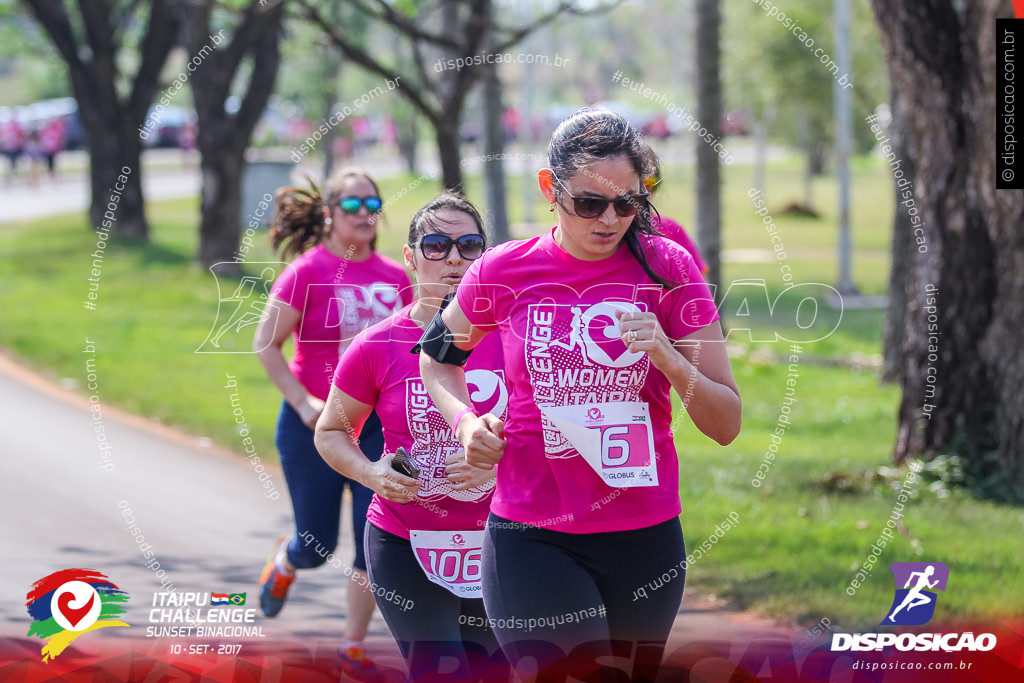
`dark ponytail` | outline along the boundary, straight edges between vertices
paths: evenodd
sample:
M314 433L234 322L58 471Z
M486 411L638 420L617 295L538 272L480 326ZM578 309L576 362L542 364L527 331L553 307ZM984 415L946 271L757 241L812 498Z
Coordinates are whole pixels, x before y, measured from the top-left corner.
M310 180L310 190L293 187L280 187L275 194L275 207L269 235L272 250L276 253L283 244L282 257L286 260L301 254L309 248L320 243L326 237L326 228L323 209L323 200L318 188Z
M650 175L650 169L657 164L657 157L643 140L641 134L622 117L610 111L582 108L564 120L553 133L548 148L549 166L559 180L566 182L585 170L594 161L622 156L628 159L641 182ZM631 253L651 280L667 290L679 285L655 272L649 263L645 246L639 235L658 235L652 223L652 212L656 214L656 210L649 201L639 208L625 235L624 239ZM555 193L562 191L556 183Z

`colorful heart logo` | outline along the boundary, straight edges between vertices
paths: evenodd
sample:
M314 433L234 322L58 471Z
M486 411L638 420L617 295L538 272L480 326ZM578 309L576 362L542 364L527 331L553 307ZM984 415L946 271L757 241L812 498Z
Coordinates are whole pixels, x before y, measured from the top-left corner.
M128 623L121 620L129 597L128 593L119 589L107 576L95 569L81 568L67 568L52 573L34 582L27 593L25 605L32 622L26 635L40 638L44 643L40 652L43 662L51 661L62 653L80 636L99 629L113 627L129 627Z
M94 593L90 594L88 600L84 606L77 608L72 607L70 603L76 600L77 596L73 593L68 592L58 595L57 603L59 611L68 621L74 628L88 615L91 610L96 597Z
M50 601L50 608L53 618L60 627L70 631L83 631L91 627L97 620L102 609L102 598L98 595L94 586L84 581L72 580L63 583L53 591Z

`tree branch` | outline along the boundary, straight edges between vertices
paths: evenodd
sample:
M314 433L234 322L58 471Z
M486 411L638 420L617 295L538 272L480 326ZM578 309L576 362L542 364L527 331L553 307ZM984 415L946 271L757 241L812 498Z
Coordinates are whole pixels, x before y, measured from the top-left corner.
M227 98L231 79L254 43L259 40L258 36L262 34L268 24L276 23L281 17L271 13L280 8L279 2L265 9L259 0L254 0L245 9L240 22L233 32L231 39L227 46L218 53L217 59L223 73L229 74L227 82L220 84L223 89L223 98ZM208 26L203 33L208 34Z
M244 140L248 141L266 106L273 91L280 60L280 22L283 15L283 4L277 3L270 11L262 32L253 46L253 74L236 116L236 123ZM273 74L275 78L257 78L256 74Z
M142 0L130 0L123 12L113 18L112 25L113 36L112 40L114 44L120 44L120 36L132 20L138 7Z
M393 7L384 0L374 0L380 11L375 11L360 0L348 0L352 5L368 16L383 22L396 29L414 40L421 40L439 46L457 49L458 45L455 41L442 35L432 34L419 29L408 19L395 11Z
M467 37L467 41L462 47L462 57L469 58L481 52L487 38L491 11L491 0L472 0L469 17L464 32ZM479 65L471 63L457 71L453 79L452 89L445 98L444 107L445 111L460 111L462 102L483 71L484 64Z
M79 7L86 33L86 38L92 52L92 62L102 73L110 68L116 77L116 70L117 66L114 57L115 48L112 42L112 31L111 18L108 5L104 0L78 0Z
M60 0L22 0L38 22L50 37L54 45L72 70L84 71L85 65L79 57L78 45L69 21Z
M351 42L340 32L336 26L326 21L316 8L307 0L298 0L307 19L320 27L331 42L348 58L366 69L387 79L398 81L405 97L426 117L432 122L440 121L445 115L443 109L435 109L427 101L422 90L416 86L406 76L384 66L368 53Z
M491 29L496 33L506 33L511 35L502 42L496 43L493 49L494 53L503 52L519 43L532 33L546 25L563 14L567 14L575 16L589 16L607 12L621 5L624 0L615 0L606 4L602 4L586 9L579 8L573 0L562 0L555 8L522 28L514 29L499 26L495 24Z
M129 116L140 125L145 119L149 105L160 88L159 75L177 36L180 23L166 0L152 0L146 33L139 47L142 53L141 62L133 79L131 90L128 97L128 106Z
M436 92L437 84L430 79L424 60L420 44L416 41L412 41L411 44L413 60L415 66L421 82L424 84L425 92Z

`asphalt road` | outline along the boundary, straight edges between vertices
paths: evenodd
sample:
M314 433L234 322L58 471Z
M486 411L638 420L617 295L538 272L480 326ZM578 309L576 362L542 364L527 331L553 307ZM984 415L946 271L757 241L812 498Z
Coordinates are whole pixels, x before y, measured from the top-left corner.
M273 482L284 494L275 501L268 500L250 463L238 455L200 444L198 440L102 406L102 421L110 448L106 459L98 444L88 400L40 380L0 356L0 510L7 561L0 563L0 581L5 595L0 604L0 636L25 636L30 623L24 600L31 584L49 573L69 567L97 568L131 595L124 619L134 628L103 630L101 638L144 638L154 592L168 590L167 580L179 591L248 593L247 606L257 607L257 579L274 539L291 527L291 515L280 470L272 470ZM328 566L303 573L293 586L287 606L277 618L256 617L268 639L337 640L344 622L346 576L340 567ZM145 560L124 512L125 507L165 572L164 585ZM376 613L370 630L374 648L397 651L381 618ZM347 565L351 560L353 546L350 528L339 543L338 558Z

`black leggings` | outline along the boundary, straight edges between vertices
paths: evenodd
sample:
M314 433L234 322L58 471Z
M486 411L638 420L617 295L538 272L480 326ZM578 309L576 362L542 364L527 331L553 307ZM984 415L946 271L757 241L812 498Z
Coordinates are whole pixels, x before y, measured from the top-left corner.
M581 534L569 534L504 520L493 513L489 516L482 555L483 596L487 614L508 661L526 675L538 672L542 680L563 680L567 673L579 678L592 674L622 681L623 673L617 674L596 661L598 657L612 655L633 663L631 669L621 669L631 680L654 680L682 598L685 575L685 552L679 518L637 530Z
M487 625L482 599L460 598L428 579L415 558L410 541L368 523L365 532L365 552L370 580L386 596L393 592L399 597L392 602L375 593L377 604L408 665L410 678L415 681L487 680L508 681L510 673L492 629Z

